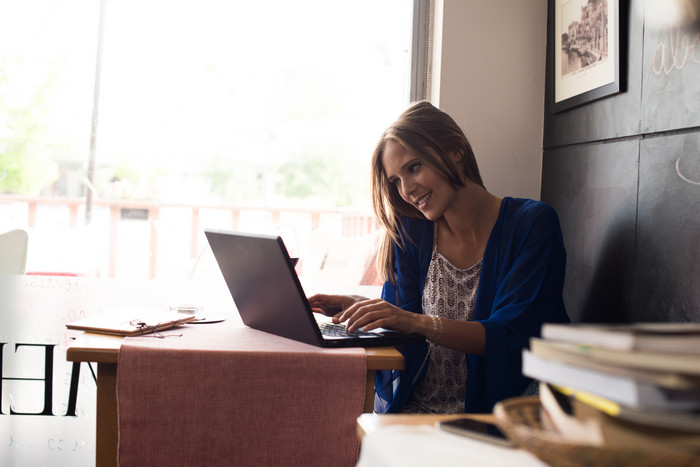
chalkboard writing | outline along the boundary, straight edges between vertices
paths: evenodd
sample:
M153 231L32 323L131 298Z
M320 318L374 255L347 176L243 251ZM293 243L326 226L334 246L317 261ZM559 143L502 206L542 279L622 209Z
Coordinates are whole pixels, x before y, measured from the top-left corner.
M682 158L682 156L677 158L675 165L675 169L678 176L684 181L691 184L700 186L700 180L694 180L690 178L685 176L682 172L680 166L680 162Z
M681 71L690 63L700 64L700 33L682 32L681 27L673 27L668 29L668 39L660 42L655 48L653 53L652 66L653 72L657 75L663 74L667 75L675 71Z

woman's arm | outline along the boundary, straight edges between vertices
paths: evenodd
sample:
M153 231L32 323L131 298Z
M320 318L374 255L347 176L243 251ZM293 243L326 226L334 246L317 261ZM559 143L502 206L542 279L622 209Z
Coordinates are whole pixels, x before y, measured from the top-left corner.
M397 330L406 333L414 333L421 334L436 344L466 353L477 354L483 354L485 350L485 330L483 324L476 322L466 322L420 314L404 310L380 299L357 301L346 309L334 316L333 322L347 322L348 331L353 332L359 329L370 331L377 328L384 328Z
M486 334L484 326L478 322L460 321L449 319L435 317L435 322L431 319L431 333L426 336L434 343L451 349L470 354L481 355L485 354L486 344ZM427 318L432 318L432 316L424 316Z

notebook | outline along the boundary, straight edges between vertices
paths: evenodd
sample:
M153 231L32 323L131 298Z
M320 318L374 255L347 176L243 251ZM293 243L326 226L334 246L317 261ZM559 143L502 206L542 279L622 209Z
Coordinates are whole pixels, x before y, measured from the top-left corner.
M67 329L127 337L159 332L177 326L195 321L197 317L193 315L183 315L165 311L146 309L140 309L135 307L130 309L87 318L66 324Z
M252 328L305 343L325 347L364 347L389 346L424 342L424 336L415 334L406 334L391 330L383 330L379 332L362 332L354 334L343 333L335 336L323 335L318 320L323 321L325 317L313 312L297 275L282 238L275 236L206 229L205 234L244 324Z

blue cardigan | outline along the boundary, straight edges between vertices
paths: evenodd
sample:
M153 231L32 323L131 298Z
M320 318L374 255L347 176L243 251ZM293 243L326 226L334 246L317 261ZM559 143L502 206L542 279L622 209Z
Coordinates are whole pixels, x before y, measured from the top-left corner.
M473 320L484 325L486 336L486 355L467 355L468 378L466 388L465 413L490 413L497 401L522 394L531 380L523 376L521 371L522 349L528 347L530 337L539 336L541 325L545 322L569 323L562 297L565 268L565 252L558 216L552 207L545 203L526 199L503 198L499 216L485 248ZM410 239L406 241L406 249L395 247L395 275L397 283L385 282L381 298L401 308L417 313L422 313L422 294L433 247L433 222L424 219L404 218L402 222ZM379 413L399 412L408 401L417 382L424 377L428 362L427 343L406 346L401 349L406 361L405 370L377 371L375 402L375 411Z

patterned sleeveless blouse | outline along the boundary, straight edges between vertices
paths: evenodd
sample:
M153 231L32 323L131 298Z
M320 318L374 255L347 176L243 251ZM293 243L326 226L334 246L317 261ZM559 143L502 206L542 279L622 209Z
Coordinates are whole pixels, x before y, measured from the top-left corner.
M482 264L481 259L469 269L458 269L437 251L437 223L435 223L433 249L422 297L423 314L456 320L472 321ZM464 413L466 383L468 372L465 354L429 342L429 364L425 378L415 386L412 399L402 410L406 413Z

